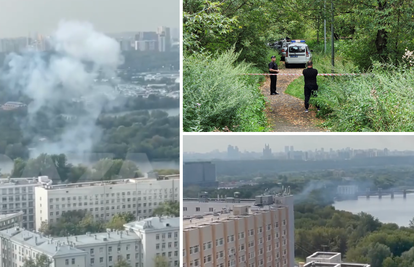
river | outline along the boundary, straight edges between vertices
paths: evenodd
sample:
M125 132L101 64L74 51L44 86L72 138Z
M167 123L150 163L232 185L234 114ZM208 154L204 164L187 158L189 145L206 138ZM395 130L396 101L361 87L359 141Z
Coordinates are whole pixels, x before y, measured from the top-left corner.
M351 212L355 214L362 212L368 213L377 218L384 223L395 223L401 226L408 226L409 222L414 216L414 194L408 194L405 200L402 195L395 195L395 198L393 199L389 196L384 196L380 199L376 196L372 196L368 199L365 197L359 197L358 200L347 200L343 201L335 202L334 207L339 210L343 210Z

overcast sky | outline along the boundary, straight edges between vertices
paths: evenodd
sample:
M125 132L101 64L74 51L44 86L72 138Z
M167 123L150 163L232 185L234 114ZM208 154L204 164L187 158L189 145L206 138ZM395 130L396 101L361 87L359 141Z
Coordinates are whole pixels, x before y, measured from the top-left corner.
M273 152L280 151L284 151L284 147L293 145L295 150L311 150L323 148L326 150L331 148L338 149L349 147L357 149L367 149L371 148L382 149L387 148L393 150L414 150L414 135L396 135L392 136L388 135L334 135L296 135L292 136L268 135L237 136L231 135L201 135L183 136L183 140L184 152L196 152L203 153L212 151L216 149L223 151L227 150L228 145L238 146L239 150L256 151L262 151L265 144L269 144Z
M154 31L159 26L167 26L175 28L179 28L179 24L180 0L0 0L0 38L18 37L27 36L29 32L46 35L51 33L57 26L58 22L62 19L70 20L73 19L92 22L98 31L108 33L114 33L128 31Z

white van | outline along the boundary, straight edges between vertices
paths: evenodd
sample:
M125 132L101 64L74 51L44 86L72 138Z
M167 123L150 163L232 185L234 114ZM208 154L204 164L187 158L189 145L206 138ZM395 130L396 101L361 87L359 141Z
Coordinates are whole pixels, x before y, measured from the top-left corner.
M293 65L296 64L305 64L305 66L307 62L312 59L312 53L311 55L312 50L310 50L308 46L305 42L304 40L293 40L288 46L287 48L285 60L285 67L288 68Z

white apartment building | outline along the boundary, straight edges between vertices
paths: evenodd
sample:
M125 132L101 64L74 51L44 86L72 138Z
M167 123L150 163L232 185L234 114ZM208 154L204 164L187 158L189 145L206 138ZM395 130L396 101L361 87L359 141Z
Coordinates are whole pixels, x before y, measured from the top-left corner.
M125 179L97 182L89 182L39 187L35 188L36 222L36 230L40 227L42 222L54 223L60 218L63 212L75 210L84 210L91 213L95 218L99 218L107 221L112 218L115 214L125 212L130 212L138 218L146 218L152 216L153 210L166 201L179 201L179 195L180 181L178 177L165 177L167 178L149 179Z
M234 266L247 267L294 267L294 228L293 195L274 197L274 204L259 207L245 204L234 204L229 209L229 203L221 204L226 208L216 213L204 215L197 215L184 221L183 252L183 267L195 267L199 266L206 267L230 267ZM208 206L212 203L205 202L197 204L201 206ZM216 202L213 208L219 208Z
M22 227L29 229L34 229L35 221L34 188L38 186L38 182L37 178L22 178L0 179L0 214L4 214L17 213L21 211L24 213L22 221Z
M18 227L22 227L22 222L24 213L25 212L21 211L20 212L8 214L0 214L0 230L5 230L3 229L11 228L16 226Z
M1 251L0 256L0 267L23 267L25 260L31 258L35 260L37 256L46 255L52 261L50 267L70 266L75 267L85 267L90 265L86 265L86 252L85 252L70 245L57 242L43 236L18 227L15 227L0 231L0 247Z
M180 244L180 218L174 218L152 217L153 218L148 218L141 221L133 222L124 225L126 230L135 232L141 240L142 244L142 251L143 255L142 262L145 267L155 266L154 259L158 256L164 257L168 262L168 267L179 266L181 255L179 252Z
M150 267L155 266L154 260L157 255L165 255L169 262L169 266L178 266L180 256L178 252L179 250L179 227L180 219L164 217L160 218L148 218L141 221L133 222L125 225L125 230L119 231L109 229L104 233L99 233L95 234L87 233L83 235L55 238L46 237L39 233L32 232L16 227L0 231L0 267L22 267L26 258L34 258L38 255L46 255L52 262L51 267L62 267L66 266L75 267L113 267L121 259L126 260L131 267Z

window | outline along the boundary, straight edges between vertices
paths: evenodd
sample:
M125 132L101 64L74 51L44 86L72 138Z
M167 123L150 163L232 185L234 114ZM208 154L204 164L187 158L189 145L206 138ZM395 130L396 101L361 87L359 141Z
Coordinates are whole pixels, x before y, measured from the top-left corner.
M75 264L75 258L72 258L71 261L72 264Z
M196 207L196 211L199 212L200 211L200 207Z
M90 253L91 255L94 254L94 249L92 249L94 248L90 249Z
M69 265L69 259L65 259L65 265Z

